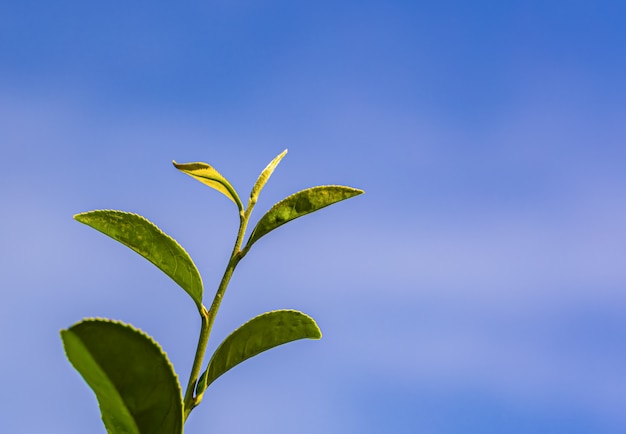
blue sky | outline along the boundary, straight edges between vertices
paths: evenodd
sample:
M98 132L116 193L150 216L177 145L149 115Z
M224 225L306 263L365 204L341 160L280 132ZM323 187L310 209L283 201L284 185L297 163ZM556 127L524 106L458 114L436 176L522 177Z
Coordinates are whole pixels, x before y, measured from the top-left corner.
M298 308L316 317L325 337L320 341L295 342L257 357L219 379L190 418L185 432L334 433L625 433L626 365L626 173L626 84L625 28L626 4L615 1L454 2L325 2L246 1L105 3L24 1L0 3L0 136L2 215L0 332L3 430L13 433L104 433L95 398L64 357L58 331L85 317L109 317L127 321L153 335L164 347L185 383L200 326L193 304L175 284L144 260L104 236L72 220L74 213L100 208L120 209L145 215L178 240L198 263L209 299L220 278L236 232L236 208L227 199L177 172L170 162L205 161L222 171L244 198L264 165L285 148L290 150L262 194L253 218L290 193L318 184L343 184L365 189L366 194L289 224L259 242L238 268L215 324L211 350L234 328L259 313L278 308Z

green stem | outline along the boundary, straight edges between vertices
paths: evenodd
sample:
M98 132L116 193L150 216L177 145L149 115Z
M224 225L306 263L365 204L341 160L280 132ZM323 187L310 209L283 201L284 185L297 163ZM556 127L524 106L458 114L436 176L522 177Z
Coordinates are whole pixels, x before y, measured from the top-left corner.
M208 339L210 334L209 315L204 305L200 305L199 310L202 319L200 335L192 368L184 399L184 415L185 421L194 406L194 391L198 378L202 364L203 357L208 343Z
M190 413L202 401L203 393L194 396L194 391L197 384L204 356L207 346L213 324L225 292L234 271L238 263L246 255L241 252L241 247L245 233L249 217L252 210L253 206L248 206L248 208L244 213L240 213L240 223L238 233L232 253L223 276L217 290L210 308L207 312L203 304L199 310L202 320L201 330L191 373L185 394L184 403L184 419L186 420Z

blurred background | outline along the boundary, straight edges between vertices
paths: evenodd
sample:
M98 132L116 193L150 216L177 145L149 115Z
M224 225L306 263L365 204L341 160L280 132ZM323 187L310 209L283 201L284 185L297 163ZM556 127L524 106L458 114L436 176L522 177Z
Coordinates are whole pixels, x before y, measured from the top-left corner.
M316 318L324 334L322 341L300 341L272 350L237 367L214 383L185 426L188 433L445 433L626 433L626 149L625 2L569 0L511 2L417 1L284 1L96 2L27 0L0 3L0 181L2 214L0 264L0 411L4 433L104 433L95 397L65 358L58 331L88 316L121 319L152 334L168 353L184 385L188 379L200 323L193 303L175 283L138 255L101 234L72 220L73 213L101 208L121 209L144 215L185 246L204 276L206 305L211 301L237 232L237 209L228 199L173 169L171 162L205 161L218 169L245 198L264 165L285 148L290 149L260 197L252 221L285 195L319 184L342 184L364 189L366 194L293 222L259 241L237 270L216 321L209 352L236 327L259 313L278 308L300 309Z

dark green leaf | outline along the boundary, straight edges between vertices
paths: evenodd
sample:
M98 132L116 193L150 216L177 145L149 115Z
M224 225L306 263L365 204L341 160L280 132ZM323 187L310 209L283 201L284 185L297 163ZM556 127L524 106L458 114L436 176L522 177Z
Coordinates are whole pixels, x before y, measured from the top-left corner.
M167 357L160 347L148 336L129 325L108 320L88 319L60 332L67 357L71 363L93 390L98 400L103 421L109 434L181 434L183 430L183 411L182 392L176 375Z
M363 190L353 188L344 186L336 186L319 186L303 190L292 195L275 204L259 221L255 227L246 245L245 250L249 249L251 245L263 236L280 226L290 221L335 203L363 193Z
M255 183L250 195L251 202L255 203L257 199L260 192L267 182L278 164L287 153L287 148L284 151L272 160L262 172Z
M228 180L224 177L216 170L211 166L205 163L201 162L186 163L180 164L173 161L174 166L179 170L206 185L217 190L222 193L236 204L241 212L243 209L243 205L237 193Z
M199 307L202 303L203 289L202 279L194 263L186 251L172 238L163 232L155 225L143 217L136 214L112 210L96 210L75 215L74 218L78 221L94 228L127 246L154 264L183 288L192 298Z
M321 332L315 321L309 316L301 312L293 310L277 310L257 316L241 326L227 337L217 348L199 382L197 393L202 394L206 388L217 378L238 364L260 353L280 345L303 338L316 339L321 339Z

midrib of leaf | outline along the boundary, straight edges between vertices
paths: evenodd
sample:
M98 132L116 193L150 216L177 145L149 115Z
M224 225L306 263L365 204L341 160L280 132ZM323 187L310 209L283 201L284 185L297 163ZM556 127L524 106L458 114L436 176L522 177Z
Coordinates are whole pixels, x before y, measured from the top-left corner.
M128 434L142 434L138 428L136 420L132 414L126 402L121 395L119 390L106 372L93 357L89 348L85 345L80 337L70 330L62 330L61 333L64 338L73 341L74 345L78 344L82 348L81 357L84 361L86 356L89 367L83 370L92 372L97 372L99 377L104 377L104 378L108 384L107 388L111 390L115 395L115 400L118 404L117 410L122 409L123 413L132 423L133 432ZM105 417L111 423L110 414L105 415L103 411L102 418L106 425ZM103 403L101 401L101 397L95 394L102 412ZM82 372L79 370L82 376Z

